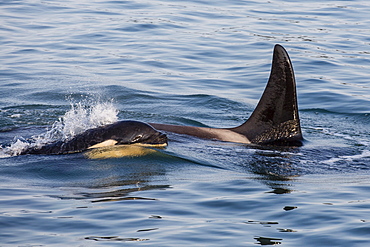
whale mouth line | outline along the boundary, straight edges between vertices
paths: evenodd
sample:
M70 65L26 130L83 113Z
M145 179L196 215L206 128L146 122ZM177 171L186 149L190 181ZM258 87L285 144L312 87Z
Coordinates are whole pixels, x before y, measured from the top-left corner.
M118 144L115 146L131 146L148 147L159 148L163 148L168 146L168 145L167 141L166 143L142 143L126 144Z
M168 146L168 144L166 143L136 143L132 144L128 144L118 145L121 146L127 145L134 146L142 147L155 148L164 148Z
M160 132L157 132L156 134L145 140L139 141L140 142L126 143L118 143L115 145L139 145L145 147L163 147L167 146L168 142L168 140L167 135Z

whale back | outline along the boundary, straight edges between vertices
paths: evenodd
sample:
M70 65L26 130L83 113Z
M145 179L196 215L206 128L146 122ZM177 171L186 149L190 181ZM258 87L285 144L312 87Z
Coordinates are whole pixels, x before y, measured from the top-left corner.
M295 77L291 61L287 52L281 45L275 45L271 70L268 83L257 106L254 111L246 122L240 126L235 128L229 129L247 137L251 143L259 144L288 145L301 146L303 138L301 131L298 108Z

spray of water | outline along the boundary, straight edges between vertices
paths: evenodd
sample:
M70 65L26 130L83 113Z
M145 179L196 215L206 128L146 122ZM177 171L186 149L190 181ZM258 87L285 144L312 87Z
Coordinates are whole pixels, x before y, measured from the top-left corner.
M56 121L53 124L53 125L40 135L33 136L27 140L21 137L16 137L10 146L0 149L0 157L6 157L18 155L24 150L31 147L40 147L46 144L58 141L65 141L70 139L86 130L115 122L118 119L117 115L118 111L112 102L105 102L97 101L93 102L87 100L77 103L71 103L71 109Z

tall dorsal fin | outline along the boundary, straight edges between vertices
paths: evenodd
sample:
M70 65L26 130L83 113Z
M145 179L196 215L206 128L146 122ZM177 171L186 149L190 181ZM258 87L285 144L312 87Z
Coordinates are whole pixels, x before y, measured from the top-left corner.
M280 45L275 45L271 71L267 86L256 108L250 117L245 123L238 127L230 129L236 132L245 135L252 143L261 144L288 145L301 146L303 141L300 124L298 109L295 78L293 68L288 54L284 48Z

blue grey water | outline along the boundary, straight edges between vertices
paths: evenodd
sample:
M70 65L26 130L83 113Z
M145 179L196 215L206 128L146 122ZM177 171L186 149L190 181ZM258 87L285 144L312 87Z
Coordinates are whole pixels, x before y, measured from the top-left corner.
M0 156L0 246L120 246L125 243L140 246L247 246L266 245L297 246L366 246L370 244L370 18L370 2L365 0L343 1L234 1L102 0L88 1L25 0L21 1L1 1L0 9ZM282 44L290 54L296 74L302 130L306 141L303 147L292 149L261 148L171 135L168 148L144 156L101 159L87 159L82 154L60 155L33 155L17 156L17 151L31 142L46 142L71 135L90 127L122 119L200 126L225 127L237 126L247 119L261 96L269 74L274 44Z

